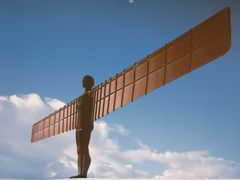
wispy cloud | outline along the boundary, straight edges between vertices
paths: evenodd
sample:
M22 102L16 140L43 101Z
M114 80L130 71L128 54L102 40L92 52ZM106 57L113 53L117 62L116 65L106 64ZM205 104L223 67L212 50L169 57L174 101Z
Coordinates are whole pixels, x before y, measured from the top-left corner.
M240 164L232 161L228 161L221 158L210 156L209 151L199 151L177 152L172 152L168 151L162 153L155 149L152 149L143 143L139 143L139 149L129 150L122 153L125 158L132 162L141 163L148 161L156 162L162 164L166 167L164 171L158 175L155 175L155 177L172 178L233 178L240 177Z
M7 97L0 96L0 120L1 124L0 129L0 178L25 178L30 177L47 178L54 177L59 178L68 177L76 174L77 170L76 160L77 158L74 131L42 141L32 144L30 142L31 126L34 121L41 118L56 109L64 105L64 102L57 99L49 98L42 99L39 95L34 93L23 95L14 95ZM147 177L164 178L240 178L240 164L220 158L212 156L208 151L202 151L174 152L170 151L166 152L162 152L147 145L140 140L131 140L136 146L135 150L127 147L123 147L121 142L116 137L121 136L130 137L128 131L125 127L117 124L109 124L103 121L97 121L95 125L90 145L90 152L93 160L89 170L89 177L126 178L149 178ZM139 164L143 165L146 163L156 169L160 166L164 166L164 170L159 168L159 172L154 173L140 167Z

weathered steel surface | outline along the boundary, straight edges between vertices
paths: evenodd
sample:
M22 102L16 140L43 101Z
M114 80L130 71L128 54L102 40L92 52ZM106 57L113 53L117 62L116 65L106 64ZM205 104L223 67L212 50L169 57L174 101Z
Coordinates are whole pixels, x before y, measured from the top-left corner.
M107 114L140 97L190 72L195 69L200 67L209 62L226 53L231 44L230 25L230 12L229 8L225 8L195 27L146 57L123 71L112 77L108 80L95 87L92 91L94 102L93 120L96 120ZM57 111L43 119L33 125L32 132L32 142L36 141L65 132L69 130L75 129L76 119L77 115L76 106L77 98Z
M177 38L133 65L109 79L100 85L94 88L94 93L98 94L102 92L101 96L96 96L95 101L94 120L96 120L120 107L172 81L213 60L227 52L231 45L230 24L230 12L229 8L225 8L219 12ZM106 90L106 86L111 87ZM102 106L104 106L104 111L102 111Z
M32 139L31 141L33 142L44 139L51 136L65 132L70 130L75 129L76 116L77 116L76 106L77 100L80 98L77 98L63 107L46 117L34 124L32 128Z

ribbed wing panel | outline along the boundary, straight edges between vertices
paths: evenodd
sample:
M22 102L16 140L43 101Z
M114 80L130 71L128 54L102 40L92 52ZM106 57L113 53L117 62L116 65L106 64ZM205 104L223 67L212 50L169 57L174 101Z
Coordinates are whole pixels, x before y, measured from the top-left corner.
M107 114L144 95L198 68L222 55L227 52L231 45L230 18L230 12L229 8L225 8L205 21L164 46L128 68L112 77L92 90L94 101L93 120L96 120ZM79 97L58 110L34 124L32 128L32 137L31 141L33 142L71 130L75 129L77 116L77 104Z
M224 9L184 34L174 40L150 55L106 81L95 88L93 90L95 98L94 105L94 112L93 116L95 120L138 98L190 72L195 69L200 67L209 62L226 53L231 46L230 23L230 12L229 8L224 8Z
M32 137L31 141L33 142L47 138L58 134L63 133L70 130L75 129L75 127L77 116L77 110L76 110L78 98L77 98L63 107L46 117L36 123L32 126Z

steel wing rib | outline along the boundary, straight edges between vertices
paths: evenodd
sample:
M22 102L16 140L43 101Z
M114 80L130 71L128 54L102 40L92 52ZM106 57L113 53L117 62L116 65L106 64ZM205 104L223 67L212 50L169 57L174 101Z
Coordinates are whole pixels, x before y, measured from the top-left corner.
M231 45L230 16L230 8L225 8L219 12L175 39L136 63L97 86L93 89L94 95L94 121L113 111L156 89L161 87L170 82L204 65L221 56L227 52Z
M161 87L170 82L204 65L221 56L227 52L231 45L230 14L230 8L225 8L219 12L185 33L162 47L136 63L97 86L92 91L94 101L93 120L96 120L113 111L156 89ZM47 138L70 130L75 129L78 114L76 108L79 97L78 97L63 107L32 125L32 136L31 141L33 142Z

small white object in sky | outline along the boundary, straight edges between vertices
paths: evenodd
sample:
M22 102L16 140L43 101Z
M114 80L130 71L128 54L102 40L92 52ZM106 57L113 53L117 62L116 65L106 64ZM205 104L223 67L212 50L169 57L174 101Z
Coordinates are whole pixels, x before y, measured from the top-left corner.
M133 3L135 1L133 0L129 0L129 3Z

